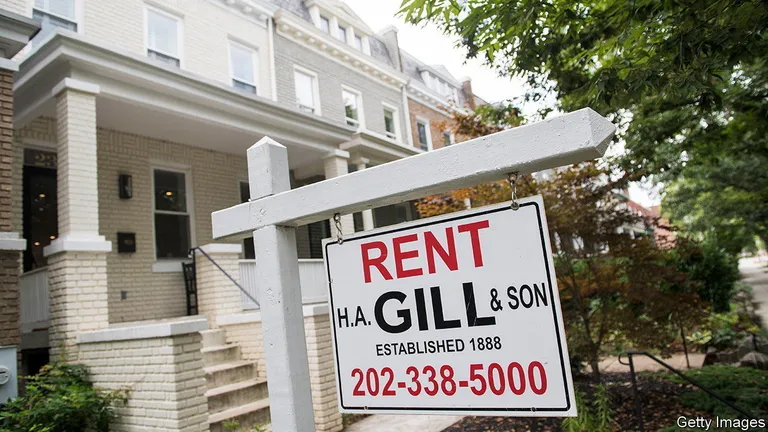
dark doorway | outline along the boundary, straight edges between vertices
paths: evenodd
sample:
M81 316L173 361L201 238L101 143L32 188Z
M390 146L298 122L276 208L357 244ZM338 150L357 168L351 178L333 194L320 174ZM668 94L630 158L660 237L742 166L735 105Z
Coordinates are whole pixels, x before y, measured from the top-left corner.
M24 254L24 272L30 271L47 265L46 259L43 254L44 247L50 244L58 235L57 198L57 176L55 166L55 155L48 152L27 149L25 153L25 165L23 171L23 234L27 242L27 248Z

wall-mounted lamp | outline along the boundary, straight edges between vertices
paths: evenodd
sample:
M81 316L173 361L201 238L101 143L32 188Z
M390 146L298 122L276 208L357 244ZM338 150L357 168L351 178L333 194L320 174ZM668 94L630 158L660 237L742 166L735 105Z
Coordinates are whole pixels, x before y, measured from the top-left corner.
M132 176L128 174L119 174L119 197L122 199L128 199L132 198Z

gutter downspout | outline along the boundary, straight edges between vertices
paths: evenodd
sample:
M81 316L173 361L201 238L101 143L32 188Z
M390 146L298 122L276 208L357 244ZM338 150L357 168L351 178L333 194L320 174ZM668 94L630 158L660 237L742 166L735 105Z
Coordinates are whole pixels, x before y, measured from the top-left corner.
M409 146L413 147L413 139L411 118L409 109L407 93L407 83L401 87L402 91L402 97L405 119L405 131L407 136L406 141Z

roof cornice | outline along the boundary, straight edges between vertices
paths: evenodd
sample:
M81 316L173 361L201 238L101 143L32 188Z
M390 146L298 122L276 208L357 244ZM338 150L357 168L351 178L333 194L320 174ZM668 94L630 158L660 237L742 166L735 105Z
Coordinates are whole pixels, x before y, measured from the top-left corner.
M370 77L387 85L399 88L407 84L409 77L405 74L366 55L324 33L306 21L289 12L279 9L275 14L278 34L317 52L347 67Z

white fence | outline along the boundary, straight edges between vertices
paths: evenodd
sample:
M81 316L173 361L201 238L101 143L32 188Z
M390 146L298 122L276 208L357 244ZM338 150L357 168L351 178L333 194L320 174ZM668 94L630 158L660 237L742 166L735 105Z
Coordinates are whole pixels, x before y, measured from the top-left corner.
M319 303L327 301L326 273L323 259L299 259L299 274L302 293L302 300L303 304ZM240 277L242 287L252 296L258 300L258 289L256 283L256 260L240 260ZM244 294L242 294L243 305L247 309L254 309L258 307Z
M20 313L21 329L22 333L28 333L35 330L49 327L50 319L50 304L47 268L43 267L23 274L20 279L20 296L21 308Z

